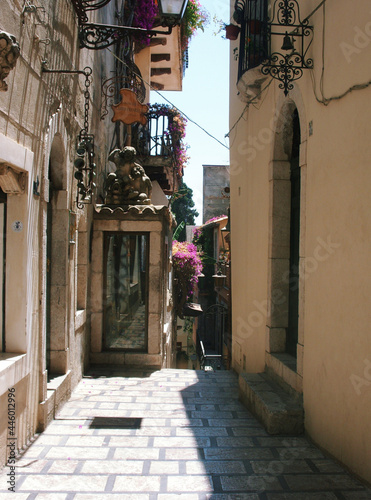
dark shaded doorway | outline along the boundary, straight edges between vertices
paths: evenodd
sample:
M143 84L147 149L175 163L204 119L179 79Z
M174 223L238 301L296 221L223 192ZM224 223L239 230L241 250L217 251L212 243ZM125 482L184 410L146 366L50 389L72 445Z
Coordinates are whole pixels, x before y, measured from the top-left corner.
M288 325L286 339L286 349L288 353L296 357L297 353L298 331L299 309L299 291L300 269L300 211L301 181L301 173L299 163L300 145L301 139L299 118L297 108L292 115L293 123L293 133L292 150L290 170L291 192L290 227L290 260L289 267L290 271L289 278L289 296Z

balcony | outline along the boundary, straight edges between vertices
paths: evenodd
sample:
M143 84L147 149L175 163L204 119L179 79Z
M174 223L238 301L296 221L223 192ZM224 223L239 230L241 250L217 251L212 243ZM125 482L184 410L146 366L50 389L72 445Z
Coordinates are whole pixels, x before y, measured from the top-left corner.
M173 108L163 105L152 105L147 115L148 122L146 126L138 125L133 126L132 131L132 145L137 151L137 156L148 176L153 181L157 181L166 195L170 195L178 189L180 181L183 175L183 168L186 149L182 140L184 136L184 121L180 114Z
M240 99L246 102L260 93L262 83L266 80L266 76L262 74L260 67L261 63L268 58L269 52L268 10L268 0L237 0L235 6L235 11L234 18L241 25L240 40L238 59L238 80L237 87L240 93Z

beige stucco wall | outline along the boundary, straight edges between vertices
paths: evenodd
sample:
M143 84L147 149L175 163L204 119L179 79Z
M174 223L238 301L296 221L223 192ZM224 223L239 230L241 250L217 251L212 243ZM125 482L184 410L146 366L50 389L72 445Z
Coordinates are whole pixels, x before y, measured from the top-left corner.
M306 430L313 440L360 476L371 482L371 452L368 445L371 432L371 347L369 331L371 282L368 271L371 242L371 203L369 193L371 174L369 163L371 148L370 136L371 88L355 90L325 106L316 100L310 73L308 69L286 99L274 81L254 106L250 106L231 134L231 188L233 332L233 366L237 371L260 372L265 369L265 352L268 348L266 326L270 320L268 308L272 286L270 243L275 225L272 221L272 194L269 187L271 160L279 159L283 137L279 133L279 114L289 100L293 101L299 112L302 136L301 157L301 235L300 261L301 265L298 362L297 371L302 376ZM342 0L335 5L326 2L326 10L323 90L326 97L339 96L355 85L366 83L370 80L369 62L371 54L371 14L367 0L358 1L350 10L348 1ZM322 66L322 43L323 10L321 9L309 20L314 26L314 41L310 54L314 60L314 76L316 95L320 98L320 82ZM231 127L236 123L245 106L236 96L237 63L231 58ZM308 15L318 2L302 2L302 17Z

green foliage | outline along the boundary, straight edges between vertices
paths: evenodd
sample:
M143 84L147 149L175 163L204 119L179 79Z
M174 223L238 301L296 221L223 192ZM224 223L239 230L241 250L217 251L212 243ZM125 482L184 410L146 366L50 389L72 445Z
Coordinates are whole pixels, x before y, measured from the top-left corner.
M195 218L199 215L198 210L194 208L195 204L193 200L193 190L187 186L185 182L183 181L179 190L178 193L175 194L171 203L171 209L176 219L178 225L183 222L187 225L195 225ZM186 240L186 230L185 225L184 227L177 236L177 240L182 242Z
M202 7L201 3L197 0L189 0L181 23L181 46L183 54L187 50L190 41L197 31L198 30L204 31L204 27L209 21L209 15L207 11Z

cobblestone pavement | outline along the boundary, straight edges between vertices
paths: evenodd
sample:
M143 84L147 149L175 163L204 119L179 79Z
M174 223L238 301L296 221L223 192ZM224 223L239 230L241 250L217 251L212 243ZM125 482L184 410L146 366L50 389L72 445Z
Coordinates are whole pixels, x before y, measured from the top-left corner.
M7 492L7 467L0 474L0 499L27 500L104 500L110 498L124 500L207 500L360 500L371 499L371 492L350 476L335 462L327 458L303 437L269 436L237 399L238 386L236 375L227 371L207 372L168 369L151 372L111 372L108 376L102 368L97 368L82 380L58 416L27 450L16 464L16 493Z

